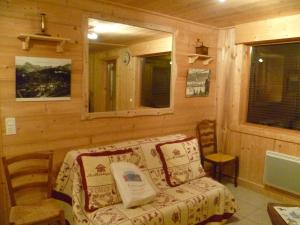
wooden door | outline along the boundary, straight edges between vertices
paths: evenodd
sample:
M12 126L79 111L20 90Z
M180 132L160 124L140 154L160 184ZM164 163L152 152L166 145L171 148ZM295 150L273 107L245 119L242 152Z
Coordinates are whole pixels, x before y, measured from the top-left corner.
M107 61L107 62L106 69L107 67L106 74L106 111L112 111L116 110L116 60L110 60L112 61Z

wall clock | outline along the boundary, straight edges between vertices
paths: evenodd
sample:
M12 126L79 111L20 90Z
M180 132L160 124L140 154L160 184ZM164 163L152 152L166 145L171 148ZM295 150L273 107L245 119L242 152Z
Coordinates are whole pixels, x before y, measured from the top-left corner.
M130 59L131 57L129 52L127 51L123 53L122 60L124 64L128 65L130 61Z

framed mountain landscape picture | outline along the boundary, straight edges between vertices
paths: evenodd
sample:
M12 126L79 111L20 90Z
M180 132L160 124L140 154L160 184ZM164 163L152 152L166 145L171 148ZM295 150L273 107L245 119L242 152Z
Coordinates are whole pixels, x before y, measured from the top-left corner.
M16 64L16 101L40 101L63 100L70 100L71 96L71 59L53 58L30 57L16 56L15 60Z
M197 97L202 96L200 97L205 97L209 95L210 81L210 70L208 69L190 68L188 71L186 87L186 97Z

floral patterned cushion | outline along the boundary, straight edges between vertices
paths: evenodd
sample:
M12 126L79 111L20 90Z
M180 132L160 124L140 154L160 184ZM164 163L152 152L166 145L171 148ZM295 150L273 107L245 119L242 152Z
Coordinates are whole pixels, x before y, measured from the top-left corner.
M80 169L85 197L85 210L91 212L96 210L96 209L115 204L120 202L121 200L117 190L116 185L113 179L110 168L110 164L114 162L125 161L129 162L132 154L132 149L128 149L124 150L108 151L103 152L93 153L89 153L81 154L77 159Z
M162 143L157 145L156 148L161 160L165 174L166 180L169 186L174 187L184 183L191 180L201 177L205 175L205 173L201 165L200 159L200 155L197 138L187 138L187 139L170 142Z

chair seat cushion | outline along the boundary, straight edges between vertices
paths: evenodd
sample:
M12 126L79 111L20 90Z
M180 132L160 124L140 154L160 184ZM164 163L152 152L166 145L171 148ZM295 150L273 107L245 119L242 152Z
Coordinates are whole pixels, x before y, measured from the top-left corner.
M235 159L235 157L230 155L220 153L216 153L214 154L206 155L205 158L207 160L218 163L222 163L231 161Z
M60 213L60 208L56 199L47 199L33 205L13 206L10 211L10 223L13 223L17 225L30 224L34 222L36 222L49 219L54 217L58 217Z

